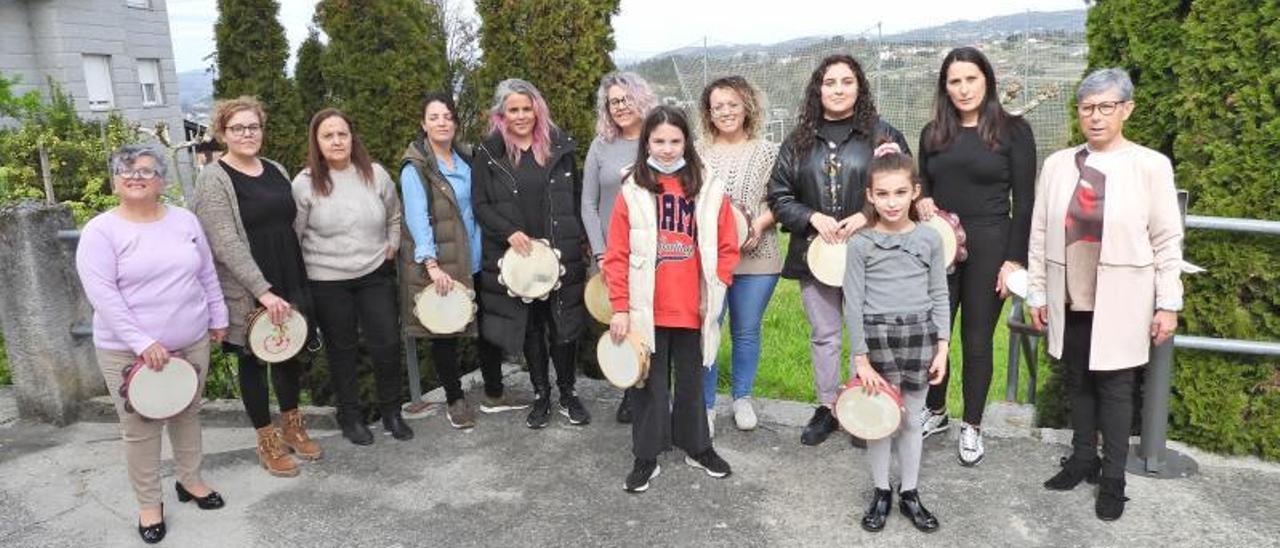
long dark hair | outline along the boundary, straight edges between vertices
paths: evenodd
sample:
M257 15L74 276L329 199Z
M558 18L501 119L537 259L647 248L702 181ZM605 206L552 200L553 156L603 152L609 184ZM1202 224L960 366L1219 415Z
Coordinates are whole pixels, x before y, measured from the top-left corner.
M431 103L439 102L447 109L454 121L456 133L458 127L457 110L451 94L443 92L430 92L424 95L420 103L419 116L418 139L428 146L426 132L422 127L422 122L425 118L426 110Z
M873 158L868 168L866 192L868 196L864 203L862 211L867 220L867 227L874 226L879 220L879 215L870 197L874 188L874 182L877 175L894 172L907 172L914 190L921 189L921 181L916 170L914 158L904 153L890 152ZM922 197L918 194L907 208L908 217L912 222L920 220L915 204Z
M812 74L805 91L804 102L798 118L797 126L792 130L790 138L794 152L798 155L807 153L812 146L817 136L817 129L824 116L824 111L821 100L821 89L825 74L830 67L837 64L844 64L850 68L855 76L858 88L853 112L853 129L855 133L868 138L873 136L878 117L874 102L871 96L869 83L861 66L850 54L835 54L824 58Z
M639 140L640 144L635 162L632 167L632 174L637 185L656 195L661 193L661 187L658 182L657 175L647 162L649 156L648 141L654 129L663 124L668 124L680 130L684 136L685 142L684 151L685 167L675 174L679 179L686 199L693 200L701 190L703 165L693 145L693 136L689 128L687 118L680 108L664 105L653 108L645 118Z
M1016 118L1005 111L998 98L996 78L991 64L984 54L975 48L966 46L953 49L944 57L938 77L933 106L934 114L927 137L930 148L934 150L944 149L950 145L960 130L960 116L947 91L947 74L951 65L956 62L968 62L978 67L985 79L985 93L978 111L979 116L978 133L988 148L994 150L1005 133L1010 120Z
M318 112L313 116L309 125L307 167L311 181L313 193L319 196L328 196L333 188L329 167L318 144L318 127L327 119L337 117L345 121L351 134L351 145L350 160L362 177L366 185L372 186L374 177L371 157L361 141L350 118L336 108L327 108Z

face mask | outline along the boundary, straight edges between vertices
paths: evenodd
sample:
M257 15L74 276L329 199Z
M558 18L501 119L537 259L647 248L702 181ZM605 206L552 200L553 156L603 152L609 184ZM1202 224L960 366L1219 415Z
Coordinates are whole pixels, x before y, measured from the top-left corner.
M676 161L669 165L664 166L650 154L646 162L649 167L663 174L670 175L682 169L686 166L686 162L683 156L679 157Z

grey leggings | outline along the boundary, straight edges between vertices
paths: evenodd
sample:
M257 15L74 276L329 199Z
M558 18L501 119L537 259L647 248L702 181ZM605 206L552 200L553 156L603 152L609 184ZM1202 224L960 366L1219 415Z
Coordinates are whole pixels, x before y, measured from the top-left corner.
M901 396L906 410L901 428L892 436L867 442L868 459L874 484L878 489L890 490L891 445L897 449L901 478L900 491L907 491L917 488L923 441L921 425L918 419L924 407L928 389L922 389L914 391L902 391Z

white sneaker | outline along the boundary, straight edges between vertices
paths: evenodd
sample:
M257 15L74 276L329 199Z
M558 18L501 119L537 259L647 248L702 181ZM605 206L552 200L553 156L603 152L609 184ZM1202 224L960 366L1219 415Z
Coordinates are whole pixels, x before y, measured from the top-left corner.
M919 418L921 426L923 437L926 438L936 433L944 432L950 428L949 419L945 409L940 412L935 412L927 408L922 410Z
M758 420L749 397L743 397L733 401L734 417L736 426L739 430L748 431L753 430L757 426Z
M706 414L708 426L709 437L714 439L715 431L715 419L716 415L715 408L713 407L707 409Z
M985 455L985 450L982 436L981 429L967 423L961 422L961 431L958 444L958 459L960 463L965 466L975 466L982 462Z

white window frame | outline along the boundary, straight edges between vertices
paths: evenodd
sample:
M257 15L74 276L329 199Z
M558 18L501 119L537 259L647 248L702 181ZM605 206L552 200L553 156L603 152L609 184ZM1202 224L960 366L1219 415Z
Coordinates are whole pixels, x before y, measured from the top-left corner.
M140 92L143 106L160 106L164 104L163 88L161 84L160 59L138 59L137 64ZM152 97L148 97L148 89L149 85L152 89L151 93Z
M151 9L151 0L126 0L126 6L131 8L144 9Z
M86 100L91 111L106 111L115 107L110 55L84 54L82 58L86 90Z

